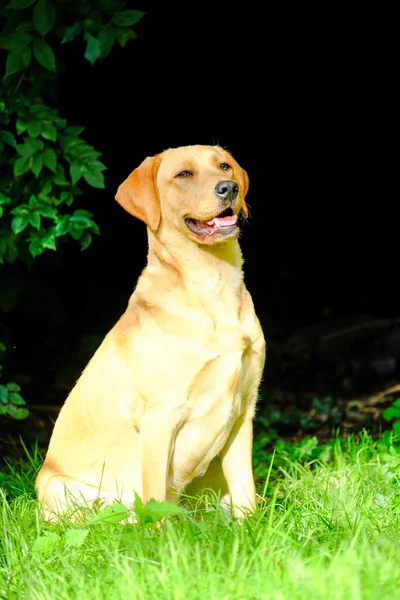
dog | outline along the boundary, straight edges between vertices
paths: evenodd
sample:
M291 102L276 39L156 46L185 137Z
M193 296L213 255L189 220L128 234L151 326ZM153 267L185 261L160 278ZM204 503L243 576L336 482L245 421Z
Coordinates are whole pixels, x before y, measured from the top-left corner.
M56 421L45 460L36 480L36 491L46 519L58 518L76 502L92 507L99 499L107 505L119 500L132 508L136 493L145 502L150 500L178 502L182 495L210 488L218 493L222 502L238 517L248 516L256 509L256 496L252 465L253 419L265 357L265 343L262 329L243 279L238 217L249 215L245 200L249 182L247 174L227 151L218 146L194 145L170 149L144 160L118 188L116 199L125 210L146 223L148 236L147 264L138 280L125 312L100 345L66 400Z

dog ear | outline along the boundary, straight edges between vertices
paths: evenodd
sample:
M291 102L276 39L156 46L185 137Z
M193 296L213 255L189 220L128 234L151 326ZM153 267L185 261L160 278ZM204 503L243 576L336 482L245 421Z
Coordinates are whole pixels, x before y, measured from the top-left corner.
M235 159L233 159L234 172L237 179L242 199L242 206L241 208L245 217L248 218L248 211L245 199L249 186L249 178L247 172L237 163Z
M239 180L239 186L243 200L242 201L242 210L245 217L246 219L248 216L248 210L247 205L245 201L245 198L247 194L249 186L249 179L248 175L246 171L240 167L239 166L240 172L240 174L238 178Z
M154 231L158 228L161 216L161 210L159 197L156 180L158 170L161 160L161 156L157 155L154 157L148 157L137 167L119 187L115 197L121 206L131 214L136 217L145 222L148 227Z

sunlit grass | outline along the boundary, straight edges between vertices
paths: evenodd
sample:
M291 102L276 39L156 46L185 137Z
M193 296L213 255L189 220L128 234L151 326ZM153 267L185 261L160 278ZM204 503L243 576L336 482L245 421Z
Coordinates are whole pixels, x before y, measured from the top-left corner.
M259 489L260 495L265 494L255 515L242 523L234 522L214 504L209 511L198 510L167 518L159 529L154 523L123 524L85 523L79 526L66 521L56 525L43 522L38 513L32 485L39 458L33 455L24 468L16 467L3 473L3 491L0 501L0 597L12 600L17 598L59 600L114 599L244 600L248 599L377 600L400 598L400 489L399 484L400 456L387 439L375 443L365 433L359 441L335 442L329 462L300 463L289 459L286 454L276 455L265 490Z

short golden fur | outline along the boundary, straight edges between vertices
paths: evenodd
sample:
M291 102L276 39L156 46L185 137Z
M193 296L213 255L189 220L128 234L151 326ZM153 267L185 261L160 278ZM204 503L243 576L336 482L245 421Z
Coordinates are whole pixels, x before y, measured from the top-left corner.
M66 511L71 497L90 506L98 497L108 504L117 499L132 506L135 491L146 503L149 499L178 501L182 492L192 493L209 486L220 492L223 500L239 516L255 509L256 499L251 460L253 418L264 361L265 347L263 333L255 313L251 297L244 284L236 218L240 212L247 216L245 198L248 187L248 176L228 152L217 146L189 146L169 150L144 160L118 189L116 200L130 213L146 223L148 232L148 260L125 312L101 344L68 397L56 421L46 458L36 480L38 498L43 503L46 519Z

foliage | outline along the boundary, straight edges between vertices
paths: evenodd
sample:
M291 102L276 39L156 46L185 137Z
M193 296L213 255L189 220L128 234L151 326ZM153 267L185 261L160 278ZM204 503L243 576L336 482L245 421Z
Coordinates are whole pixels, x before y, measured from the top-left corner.
M71 208L76 197L83 193L85 184L95 188L103 188L105 164L100 160L101 154L82 137L84 127L69 124L58 112L56 95L57 79L62 70L61 45L85 41L84 56L92 65L108 56L116 43L123 47L137 36L132 28L143 16L144 12L124 8L129 3L119 0L101 0L97 2L82 2L78 0L12 0L0 7L0 21L3 25L0 34L0 69L3 73L0 89L0 264L13 263L18 260L29 266L34 258L48 250L56 250L62 241L72 238L84 249L90 245L93 234L99 234L99 229L90 211ZM8 415L21 399L14 383L1 387L3 400L7 396Z
M331 442L321 445L316 437L305 436L300 442L287 442L282 440L282 433L286 432L293 436L300 430L303 434L316 432L322 423L330 425L333 431L339 426L343 415L343 407L344 403L341 399L328 396L309 398L309 408L305 409L294 408L286 412L282 412L281 408L269 400L264 402L263 413L255 417L255 436L253 444L253 461L255 465L255 476L266 476L269 470L269 462L265 462L266 457L273 447L281 454L292 460L327 460L332 454Z
M92 235L99 232L88 211L68 210L77 195L82 193L80 185L83 181L96 188L104 187L103 171L107 168L99 159L101 154L81 137L84 128L69 124L47 100L53 100L58 64L56 52L59 46L80 37L86 41L85 58L93 64L109 54L115 42L123 46L136 35L131 28L144 15L141 11L123 10L125 3L115 0L93 3L41 0L13 0L0 11L1 21L5 23L0 35L0 47L6 51L5 69L1 87L0 118L0 152L2 156L2 167L0 175L0 261L12 262L18 257L26 257L23 247L27 245L31 256L36 256L48 249L55 250L58 239L69 235L85 248L91 243Z
M21 390L19 385L14 382L9 382L5 385L0 382L0 415L8 415L17 419L23 419L28 415L28 411L25 407L25 402L19 393ZM5 351L5 345L0 341L0 354ZM0 380L1 378L2 365L0 363Z
M400 398L397 398L392 405L384 410L382 414L383 418L387 421L393 421L392 425L392 429L396 436L398 442L400 442Z
M71 548L79 548L84 544L89 532L89 528L104 525L116 526L120 523L126 523L129 518L132 518L131 511L122 503L115 502L114 504L104 507L95 514L85 523L86 527L75 528L59 532L47 531L42 535L36 538L32 546L32 551L42 558L46 558L51 556L60 551ZM152 500L144 504L141 499L137 496L135 503L135 518L140 524L144 526L158 522L160 519L172 516L184 514L184 509L177 505L166 501L160 502Z

